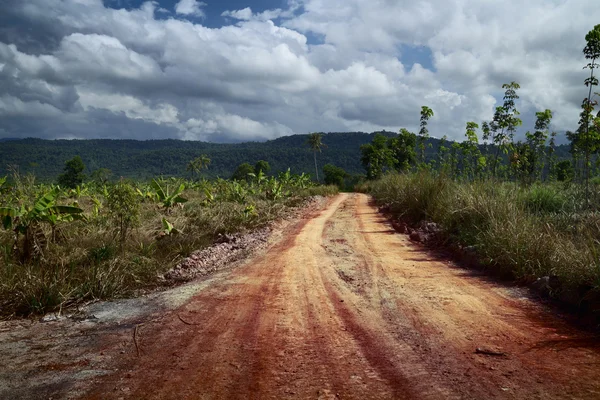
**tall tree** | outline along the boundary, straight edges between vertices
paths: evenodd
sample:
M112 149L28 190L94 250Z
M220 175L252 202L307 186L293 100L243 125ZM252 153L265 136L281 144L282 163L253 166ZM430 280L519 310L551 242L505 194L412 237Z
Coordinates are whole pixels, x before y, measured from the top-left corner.
M497 147L493 168L493 173L495 177L497 173L497 167L499 156L499 152L502 151L507 154L514 143L514 136L517 127L521 125L523 121L517 116L520 114L516 107L516 102L519 98L516 91L521 88L518 83L513 81L509 84L503 84L502 88L506 90L503 99L503 106L497 107L494 120L500 130L495 136L494 141Z
M590 77L583 82L589 89L587 98L584 102L582 122L585 126L584 150L585 154L585 169L586 191L586 198L589 204L589 186L590 164L590 154L593 150L592 147L598 143L598 134L593 123L593 113L596 102L592 102L592 88L598 85L598 80L594 75L594 71L599 65L596 61L600 56L600 23L590 30L585 37L586 45L583 50L584 56L589 62L584 68L590 69Z
M482 156L478 146L478 139L476 130L479 128L478 124L474 122L467 122L465 135L467 139L461 145L464 156L464 166L465 172L468 178L473 179L480 174L485 166L485 157Z
M556 163L556 139L557 133L553 131L550 136L549 146L547 150L547 163L549 175L549 180L555 180L556 176L554 172Z
M426 162L425 157L425 152L426 142L429 137L429 132L427 127L429 119L433 117L434 113L432 109L426 106L422 106L421 111L420 122L419 139L419 143L418 145L420 153L420 162L421 166L424 166Z
M437 164L439 172L449 173L449 165L448 154L450 148L446 147L448 143L447 137L445 134L440 140L438 149L437 158Z
M308 135L307 143L313 151L315 168L316 177L317 183L319 180L317 161L317 157L316 156L317 152L321 152L322 148L326 147L326 145L322 143L322 133L312 133Z
M552 110L547 109L542 112L536 112L536 117L535 130L533 133L529 132L526 133L527 144L530 148L530 157L529 161L530 165L530 180L533 181L542 177L544 166L544 151L546 147L546 143L548 136L548 132L552 116Z

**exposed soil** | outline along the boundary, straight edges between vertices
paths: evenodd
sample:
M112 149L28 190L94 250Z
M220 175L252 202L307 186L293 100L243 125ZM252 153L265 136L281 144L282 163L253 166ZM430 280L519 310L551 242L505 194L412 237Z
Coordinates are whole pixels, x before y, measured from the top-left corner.
M454 399L600 399L600 341L573 326L516 288L506 287L439 258L395 231L363 194L342 194L330 201L324 210L308 215L286 228L285 234L260 254L237 267L177 289L187 294L166 306L168 297L155 297L153 307L138 299L141 310L111 308L113 314L94 313L96 318L76 322L26 323L20 320L0 324L0 365L9 366L0 368L0 398L175 399ZM74 328L83 332L76 339Z

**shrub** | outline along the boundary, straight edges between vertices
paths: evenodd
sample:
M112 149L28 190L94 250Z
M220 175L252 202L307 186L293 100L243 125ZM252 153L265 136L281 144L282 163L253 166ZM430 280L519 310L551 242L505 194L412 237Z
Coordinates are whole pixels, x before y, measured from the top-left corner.
M530 211L534 213L557 213L563 210L567 201L565 197L555 186L547 185L535 185L525 192L523 199L525 207Z
M120 239L121 245L125 243L129 230L139 221L139 200L133 187L128 183L121 181L110 188L107 199L107 207L112 220L116 226L116 232Z

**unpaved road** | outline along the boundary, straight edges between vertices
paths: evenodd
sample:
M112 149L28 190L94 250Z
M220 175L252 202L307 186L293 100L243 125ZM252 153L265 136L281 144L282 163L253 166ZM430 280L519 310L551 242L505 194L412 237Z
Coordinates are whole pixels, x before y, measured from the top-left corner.
M495 283L431 254L402 235L395 233L363 194L342 194L331 200L325 209L296 223L285 237L264 253L199 289L185 305L138 323L133 343L130 327L117 340L98 334L93 348L107 358L104 367L106 374L92 376L76 394L89 399L492 399L600 399L600 350L597 340L577 330L516 290Z

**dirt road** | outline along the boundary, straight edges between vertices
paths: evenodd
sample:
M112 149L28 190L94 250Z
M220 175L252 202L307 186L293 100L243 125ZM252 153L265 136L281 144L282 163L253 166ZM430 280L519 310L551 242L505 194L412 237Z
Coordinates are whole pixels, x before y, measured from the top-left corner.
M597 340L565 323L518 290L495 283L433 255L393 230L363 194L343 194L331 200L326 208L293 224L282 238L261 255L228 272L192 287L194 296L183 305L116 324L95 322L35 326L21 336L8 325L0 330L0 339L7 341L0 354L5 363L4 394L14 398L82 397L89 399L576 399L600 398L600 352ZM31 364L47 375L34 375ZM56 337L62 338L63 346L56 345ZM47 389L51 377L54 387Z
M343 194L333 199L325 210L298 223L284 239L258 258L231 272L226 278L202 290L184 306L140 327L137 333L138 350L125 355L113 373L98 380L87 398L216 399L230 398L245 399L486 399L501 398L530 399L600 398L600 354L597 342L558 319L512 288L505 288L432 256L401 234L396 234L363 194Z

